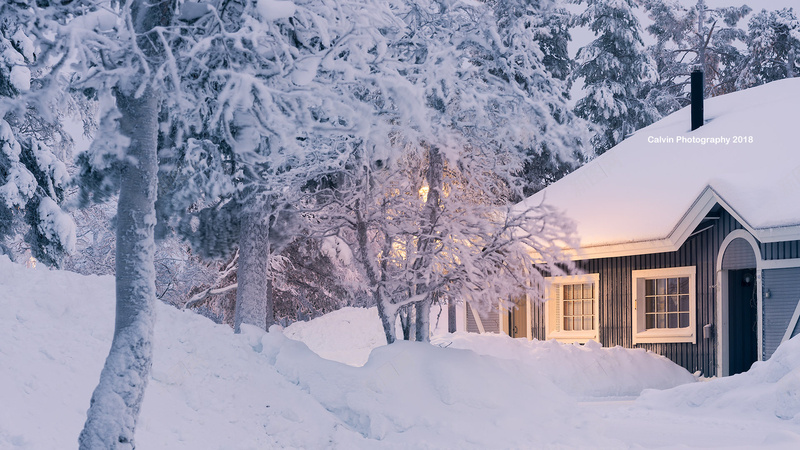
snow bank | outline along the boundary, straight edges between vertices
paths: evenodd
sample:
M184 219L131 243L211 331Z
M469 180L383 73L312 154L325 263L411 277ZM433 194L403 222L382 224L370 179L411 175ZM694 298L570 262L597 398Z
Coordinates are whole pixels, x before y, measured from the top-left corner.
M323 358L354 366L363 366L367 361L372 350L378 347L385 345L386 341L382 326L377 313L377 308L362 308L346 307L307 322L296 322L290 325L284 330L284 334L289 338L303 342L312 350Z
M664 357L641 349L604 348L593 341L586 345L561 344L555 341L528 341L524 339L514 339L502 334L446 333L447 311L443 310L432 340L434 346L471 350L477 354L508 360L515 360L523 364L525 372L546 378L568 393L578 397L626 397L637 396L645 389L664 389L696 381L691 374ZM297 322L283 330L286 336L303 342L321 357L354 366L364 366L373 350L386 345L376 308L344 308L308 322ZM431 308L431 327L435 326L440 308Z
M710 382L683 386L666 392L646 391L637 403L650 408L664 408L665 406L705 414L721 414L752 415L774 417L800 425L800 338L796 337L781 344L769 360L755 363L748 372Z
M561 389L580 398L593 397L624 397L637 396L645 389L666 389L696 381L691 374L665 357L640 349L627 349L620 347L604 348L593 340L585 345L559 343L555 340L545 341L514 339L502 334L480 335L460 332L432 339L434 344L454 348L469 349L479 354L521 361L529 372L539 374L554 383Z
M385 337L376 307L370 308L346 307L306 322L296 322L288 326L283 332L287 337L304 342L309 348L323 358L354 366L363 366L369 358L370 354L373 350L386 344ZM431 308L430 324L433 335L446 334L448 318L446 309L435 306ZM402 337L402 330L398 319L396 325L396 335Z
M366 364L359 368L346 366L332 361L323 363L302 343L290 340L279 333L263 334L260 342L264 352L280 373L316 398L322 405L366 438L377 441L416 443L414 448L435 448L462 447L468 443L482 447L511 448L521 441L540 441L544 435L554 439L543 425L547 418L568 414L575 401L543 377L528 372L518 362L479 356L469 351L448 349L412 342L401 342L375 349ZM524 415L509 414L513 411L524 411ZM534 405L547 405L546 409Z
M151 378L142 408L136 435L138 447L145 449L215 449L328 448L332 442L344 448L364 448L364 438L347 427L309 395L290 383L253 350L245 337L234 335L229 327L215 324L206 318L159 303ZM114 311L114 281L112 277L87 277L68 272L31 269L10 262L6 256L0 255L0 411L0 449L47 449L74 448L113 335Z
M405 342L374 348L362 368L320 358L303 343L290 339L276 327L270 334L247 326L240 335L197 315L160 304L154 338L154 363L137 430L137 445L144 449L194 449L339 448L343 449L628 448L654 447L799 448L797 408L798 340L780 348L773 359L745 375L675 388L660 396L650 390L640 402L578 401L580 396L636 392L635 378L676 382L680 379L663 359L643 352L517 340L500 336L440 335L434 345ZM42 268L29 269L0 258L0 449L74 449L111 340L114 318L114 283L111 277L90 277ZM330 350L344 344L365 349L355 336L337 337L314 327L366 327L378 322L373 312L354 309L306 323L305 336L319 340L328 335ZM698 408L685 406L693 395L702 402ZM605 386L594 390L581 387L581 383ZM754 404L769 414L749 412Z

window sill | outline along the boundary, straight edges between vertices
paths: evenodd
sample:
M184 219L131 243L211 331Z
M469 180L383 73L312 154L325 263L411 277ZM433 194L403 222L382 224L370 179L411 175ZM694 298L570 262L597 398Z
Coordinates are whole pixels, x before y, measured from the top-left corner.
M633 344L648 343L689 343L696 344L696 336L689 326L688 328L676 329L671 329L649 330L636 333L633 334Z
M547 339L554 339L562 343L579 343L584 344L589 341L592 340L599 342L599 336L597 332L585 333L587 332L566 332L563 331L559 332L553 332L547 335Z

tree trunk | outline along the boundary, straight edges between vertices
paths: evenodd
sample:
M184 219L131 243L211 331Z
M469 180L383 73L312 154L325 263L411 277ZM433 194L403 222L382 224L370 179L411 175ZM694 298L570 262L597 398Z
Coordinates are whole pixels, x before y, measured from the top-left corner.
M156 93L149 87L139 99L117 93L117 103L121 113L120 126L122 133L131 139L127 152L130 161L121 170L121 184L118 204L116 246L116 310L115 329L110 351L101 374L99 383L92 396L86 422L79 438L80 449L133 449L135 427L152 365L152 339L155 317L154 229L157 182L157 122L159 101Z
M447 302L448 318L448 333L454 333L457 331L456 306L454 299L448 298Z
M415 304L416 316L415 340L419 342L430 342L430 318L431 300L429 295L426 299Z
M369 250L368 225L361 209L361 200L356 200L355 206L356 216L356 231L359 259L365 271L378 311L379 316L381 320L385 335L388 344L394 343L396 339L394 324L396 319L397 309L391 308L387 303L390 299L385 298L382 291L382 284L375 269Z
M85 424L79 436L79 449L84 450L107 449L134 449L135 428L152 366L152 340L155 321L155 304L156 300L154 256L155 249L154 232L156 221L155 203L157 195L158 173L157 151L158 141L159 93L150 84L137 99L134 92L116 91L117 106L121 114L119 122L120 132L131 140L126 153L127 158L121 163L116 236L116 311L114 336L98 385L93 393ZM154 27L166 25L171 21L175 1L151 3L147 0L132 0L130 9L131 21L138 36L136 44L149 59L145 64L156 62L164 55L159 43L149 33Z
M443 157L438 147L434 146L428 146L428 169L426 175L428 186L428 192L426 200L427 224L423 225L423 231L418 244L419 257L415 261L413 267L417 273L417 277L422 277L421 273L432 268L432 255L436 242L435 235L441 211L441 193L443 181L443 170L444 164ZM426 294L424 299L415 303L416 318L415 339L420 342L430 342L430 309L432 298L430 287L420 281L415 287L417 295Z
M274 323L274 310L272 302L270 276L270 242L269 215L259 211L244 212L241 220L240 237L239 261L237 271L237 288L234 318L234 329L236 333L240 333L240 328L243 323L255 326L265 330Z
M399 309L398 314L400 318L401 323L401 327L403 335L403 339L407 341L411 339L411 305L405 305Z

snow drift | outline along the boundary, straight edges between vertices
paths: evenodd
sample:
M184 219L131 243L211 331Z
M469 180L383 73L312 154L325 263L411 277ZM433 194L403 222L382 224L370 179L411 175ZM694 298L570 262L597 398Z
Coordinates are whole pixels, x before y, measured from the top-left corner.
M372 327L374 311L342 310L335 322L326 317L304 324L306 338L327 339L329 349L345 356L348 347L362 353L376 345L361 368L321 358L303 343L287 338L293 331L275 328L269 333L247 326L240 335L195 314L159 304L152 377L144 399L136 440L142 449L387 448L596 448L693 446L796 448L800 445L797 398L800 363L797 338L783 345L772 360L756 365L751 372L721 380L685 384L666 391L648 391L635 403L607 396L636 396L642 388L662 388L692 381L692 376L663 358L643 351L515 340L504 336L436 335L433 345L403 342L380 347L378 337L347 337L349 331ZM114 279L16 265L0 255L0 449L49 449L74 447L111 341L114 317ZM382 335L378 323L374 334Z

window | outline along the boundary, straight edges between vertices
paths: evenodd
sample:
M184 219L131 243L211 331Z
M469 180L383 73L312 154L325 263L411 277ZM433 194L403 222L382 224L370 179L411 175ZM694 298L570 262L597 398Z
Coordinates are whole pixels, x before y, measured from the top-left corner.
M687 342L696 343L695 320L696 289L695 284L696 267L680 267L676 268L632 271L633 288L633 343L658 343Z
M562 342L579 342L583 343L593 339L599 342L598 312L599 308L598 295L599 274L590 274L585 275L548 278L548 300L545 305L546 317L545 321L546 335L547 339L556 339Z

